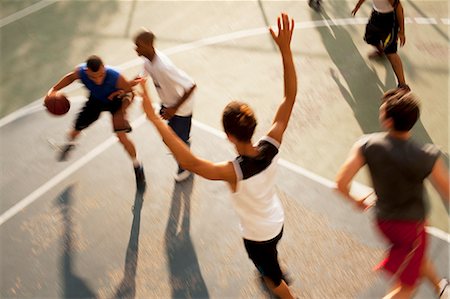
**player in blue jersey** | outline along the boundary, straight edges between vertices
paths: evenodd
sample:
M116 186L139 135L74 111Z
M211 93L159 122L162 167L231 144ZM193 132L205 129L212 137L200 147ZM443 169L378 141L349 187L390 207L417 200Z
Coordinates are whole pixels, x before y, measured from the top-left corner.
M68 143L63 148L59 160L62 161L66 160L69 152L73 149L75 145L74 141L79 135L81 131L89 126L99 118L102 111L109 111L112 115L112 119L114 131L132 160L136 176L137 187L141 190L145 189L146 183L142 164L138 161L135 147L132 141L128 138L126 133L130 132L132 129L126 117L126 110L132 101L133 97L131 86L125 78L118 72L112 68L104 65L100 57L94 55L89 57L85 63L80 65L73 71L69 73L62 78L48 91L47 96L55 95L63 88L69 85L79 79L90 92L89 98L78 115L73 128L68 135Z

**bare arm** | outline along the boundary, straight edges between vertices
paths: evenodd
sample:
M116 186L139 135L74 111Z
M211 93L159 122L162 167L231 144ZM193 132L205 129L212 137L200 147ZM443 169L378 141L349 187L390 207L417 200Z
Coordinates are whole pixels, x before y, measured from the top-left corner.
M46 97L51 96L49 95L54 95L60 90L74 82L75 80L79 79L78 74L78 69L77 69L72 72L67 74L58 81L47 93Z
M353 17L354 16L355 16L360 7L365 1L366 0L359 0L356 5L354 9L353 9L351 13Z
M358 199L350 194L350 185L353 178L357 173L365 164L365 160L362 155L359 142L356 142L352 148L347 159L341 167L336 177L337 189L343 196L351 202L355 204L362 209L366 209L368 206L363 202L367 198Z
M143 108L149 120L153 123L167 146L174 155L181 167L197 174L207 179L214 180L222 180L228 182L233 187L236 183L236 175L233 166L231 162L214 163L197 157L191 152L187 146L160 117L156 115L148 94L146 86L146 80L144 79L140 82L143 92L140 94L143 99Z
M449 180L449 172L442 158L438 158L438 160L436 161L431 173L429 177L431 182L435 188L441 196L444 201L448 204L450 201L449 191L450 187Z
M194 84L189 90L185 91L185 92L182 97L178 100L177 104L171 107L167 107L164 111L162 117L167 120L173 117L178 109L191 95L196 88L196 84Z
M278 19L278 37L271 27L270 32L272 37L279 48L281 53L283 63L284 75L284 98L276 113L270 130L267 135L281 143L283 135L287 127L295 101L297 92L297 78L290 45L294 28L294 20L289 20L288 15L282 14Z
M404 13L402 5L399 0L397 7L395 9L396 16L399 27L398 38L400 41L400 46L404 46L404 45L406 41L405 33L404 18ZM393 1L395 0L390 0Z

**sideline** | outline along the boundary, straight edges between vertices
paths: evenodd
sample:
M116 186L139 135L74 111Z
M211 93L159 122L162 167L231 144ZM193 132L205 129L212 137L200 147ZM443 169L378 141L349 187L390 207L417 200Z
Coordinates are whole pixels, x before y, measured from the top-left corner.
M43 0L23 9L12 14L0 20L0 28L20 19L48 6L58 1L56 0Z

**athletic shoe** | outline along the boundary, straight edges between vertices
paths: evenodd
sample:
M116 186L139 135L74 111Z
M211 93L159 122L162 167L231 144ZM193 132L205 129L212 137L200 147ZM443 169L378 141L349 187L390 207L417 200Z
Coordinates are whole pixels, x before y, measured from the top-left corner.
M450 299L450 290L449 292L450 287L450 283L448 279L447 278L443 278L439 283L439 298L446 299Z
M308 3L308 4L311 8L317 12L320 12L321 8L321 1L319 0L309 0Z
M75 145L74 143L69 142L61 148L61 152L58 158L58 161L66 161L68 156L69 152L74 149Z
M191 174L192 173L187 170L181 169L179 169L177 173L174 177L174 178L176 182L181 182L187 179Z
M146 181L144 171L142 164L138 167L135 167L134 169L136 178L136 182L137 190L141 192L144 192L146 188Z

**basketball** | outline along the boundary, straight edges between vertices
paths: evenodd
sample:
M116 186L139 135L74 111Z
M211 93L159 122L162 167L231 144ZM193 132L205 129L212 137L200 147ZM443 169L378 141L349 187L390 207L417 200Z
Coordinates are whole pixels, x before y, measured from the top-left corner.
M47 109L47 111L54 115L63 115L69 111L70 107L70 102L65 95L61 94L56 94L58 95L46 97L44 104Z

